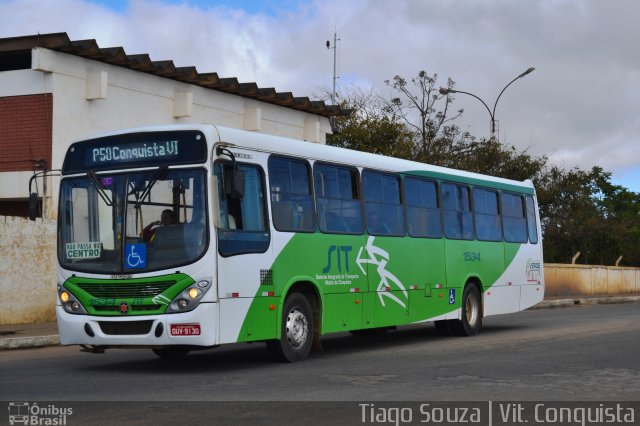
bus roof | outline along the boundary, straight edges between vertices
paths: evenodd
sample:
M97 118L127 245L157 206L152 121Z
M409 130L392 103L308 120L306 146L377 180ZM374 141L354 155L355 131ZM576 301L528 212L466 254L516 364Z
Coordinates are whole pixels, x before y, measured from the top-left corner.
M310 159L397 173L407 173L432 177L438 179L495 187L529 193L535 192L532 180L519 181L470 172L375 154L308 142L303 144L299 140L263 134L219 126L214 126L218 132L220 142L232 144L240 148L291 156L298 156Z
M199 130L206 134L217 133L217 140L208 142L215 144L222 143L232 145L238 148L290 156L297 156L309 159L396 173L405 173L424 176L438 179L484 186L533 194L535 190L531 180L519 181L433 165L375 154L309 142L302 144L300 140L209 124L179 124L174 125L150 126L130 129L126 129L98 134L83 140L128 133L185 130Z

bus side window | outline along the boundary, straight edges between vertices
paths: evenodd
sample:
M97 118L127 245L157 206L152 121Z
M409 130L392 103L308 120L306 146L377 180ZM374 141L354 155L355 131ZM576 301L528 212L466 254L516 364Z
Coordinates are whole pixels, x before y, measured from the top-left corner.
M314 179L316 195L316 207L320 230L325 233L362 234L363 230L362 205L360 200L358 183L359 178L357 169L321 163L316 163L314 170Z
M375 235L402 236L405 232L405 224L404 211L400 195L400 180L398 176L389 174L365 170L362 175L364 197L365 201L365 209L367 226L367 230L370 234Z
M503 192L501 195L503 220L504 238L506 242L523 243L527 243L527 226L523 204L523 199L520 195Z
M473 220L470 209L469 190L468 186L445 183L441 184L442 202L444 214L445 237L453 239L457 239L474 240Z
M409 235L413 237L418 237L441 238L442 234L441 211L438 203L437 186L436 182L407 176L404 180L405 199L407 212L407 220Z
M315 228L315 215L309 165L305 161L273 156L269 161L269 175L271 194L272 219L275 228L279 231L300 232L312 232Z
M528 226L529 241L533 244L537 244L538 240L537 226L536 217L536 212L534 200L532 196L526 196L525 201L526 201L527 221Z
M498 206L498 195L497 191L478 188L473 188L473 200L475 221L476 233L477 239L483 241L502 241L502 229Z

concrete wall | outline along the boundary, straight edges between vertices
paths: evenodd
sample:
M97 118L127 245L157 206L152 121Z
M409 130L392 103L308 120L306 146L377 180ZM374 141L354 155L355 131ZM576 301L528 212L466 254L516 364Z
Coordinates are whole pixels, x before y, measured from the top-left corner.
M49 219L32 222L25 218L0 216L0 296L0 325L47 322L55 319L56 285L56 221Z
M613 295L635 293L640 293L640 268L588 265L554 264L544 264L545 284L545 297L583 295Z

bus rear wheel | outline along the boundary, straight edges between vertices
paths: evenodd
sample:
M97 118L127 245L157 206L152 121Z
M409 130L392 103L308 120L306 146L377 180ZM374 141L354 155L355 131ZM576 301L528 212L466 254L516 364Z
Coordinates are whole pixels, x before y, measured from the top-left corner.
M292 293L286 300L284 306L281 324L281 338L278 340L268 341L267 346L273 357L279 361L291 363L301 361L307 358L310 352L312 346L314 334L314 320L311 306L307 298L300 293Z
M451 325L453 333L458 336L473 336L479 333L482 326L482 320L483 316L482 309L482 301L480 293L476 285L470 284L465 287L462 298L461 316L461 320L452 320Z

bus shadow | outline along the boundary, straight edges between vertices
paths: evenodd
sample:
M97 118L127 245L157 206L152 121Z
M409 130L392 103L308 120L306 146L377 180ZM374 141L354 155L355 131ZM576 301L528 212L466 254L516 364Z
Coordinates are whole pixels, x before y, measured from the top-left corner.
M188 356L182 358L170 359L158 357L149 350L123 350L128 352L126 360L113 358L120 357L116 352L120 349L107 350L105 354L95 356L101 358L103 362L82 366L84 370L99 371L114 371L132 373L155 373L162 372L168 374L193 374L212 373L217 371L225 372L255 368L263 368L267 365L274 364L267 349L265 344L261 343L248 344L244 343L209 349L190 352ZM112 352L116 355L105 361L103 357L108 357Z
M118 349L109 350L104 354L95 356L101 362L77 367L81 369L99 372L151 373L178 374L227 373L237 370L260 369L271 366L277 369L291 364L274 362L263 342L233 344L222 347L192 352L186 357L179 359L165 359L157 357L148 350L127 351L127 360L117 359L120 355L111 358L109 354L117 354ZM448 342L461 342L466 338L439 335L433 324L403 326L387 331L376 331L354 334L342 332L322 337L322 350L313 350L307 362L373 350L382 350L426 343L437 345L448 345ZM481 343L485 340L483 336L492 337L512 333L518 333L529 326L520 324L508 325L487 325L479 335L470 339L468 344ZM137 354L136 359L131 358ZM106 361L103 357L109 357Z

